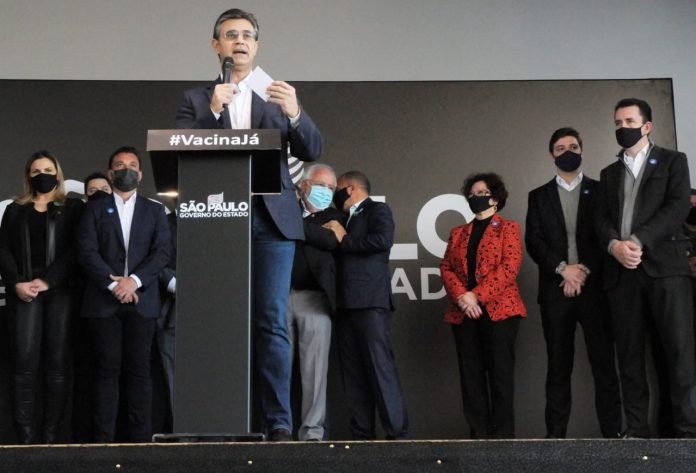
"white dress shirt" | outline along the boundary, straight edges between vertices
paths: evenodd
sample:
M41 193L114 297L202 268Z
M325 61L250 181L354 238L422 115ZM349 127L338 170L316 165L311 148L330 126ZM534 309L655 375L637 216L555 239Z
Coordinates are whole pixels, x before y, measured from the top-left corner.
M236 85L239 92L235 94L232 101L227 108L229 115L232 129L251 129L251 116L252 94L253 92L246 81L251 75L250 73L247 77Z
M113 194L121 226L122 233L126 255L123 276L126 277L131 276L137 284L138 288L142 287L142 281L134 274L128 274L128 252L130 235L136 199L137 199L137 191L129 197L127 201L124 201L122 197L115 192ZM118 284L115 280L107 287L110 291Z
M648 143L640 150L634 158L630 157L624 150L623 158L624 162L631 172L636 179L640 172L640 171L646 160L649 147L650 147L650 143Z

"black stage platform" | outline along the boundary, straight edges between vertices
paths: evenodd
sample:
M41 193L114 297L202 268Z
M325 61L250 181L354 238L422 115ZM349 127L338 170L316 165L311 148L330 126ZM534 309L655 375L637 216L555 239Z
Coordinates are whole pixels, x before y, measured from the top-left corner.
M696 440L510 440L506 441L425 441L373 442L204 443L188 444L88 445L0 447L0 471L17 473L110 472L120 473L187 472L265 472L353 473L462 472L492 473L515 472L581 472L585 473L624 472L694 472L696 468Z

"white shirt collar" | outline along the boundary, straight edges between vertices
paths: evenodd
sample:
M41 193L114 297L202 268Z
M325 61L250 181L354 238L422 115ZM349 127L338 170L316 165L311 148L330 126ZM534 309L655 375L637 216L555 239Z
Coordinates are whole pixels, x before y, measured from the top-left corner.
M366 199L360 200L362 201L357 202L350 207L349 212L349 218L353 216L355 212L358 208Z
M583 178L583 174L581 170L580 173L569 183L564 180L560 175L556 174L556 182L558 186L564 189L569 192L573 191L577 186L579 186Z
M651 143L649 142L636 154L635 158L630 157L624 150L623 157L623 161L628 168L630 170L634 177L637 177L642 167L646 160L647 156Z
M303 198L300 198L300 202L302 206L302 217L305 218L313 213L308 209L306 204Z

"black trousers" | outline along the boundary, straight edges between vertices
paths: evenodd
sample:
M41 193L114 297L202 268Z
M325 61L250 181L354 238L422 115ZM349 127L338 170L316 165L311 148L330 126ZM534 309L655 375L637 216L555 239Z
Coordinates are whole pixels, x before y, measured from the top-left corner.
M375 407L379 415L388 440L409 438L409 426L406 405L392 349L391 332L391 312L383 309L374 308L358 310L344 310L338 316L338 338L342 372L346 401L350 414L350 427L354 440L376 440L375 419Z
M156 318L142 318L132 305L122 305L118 313L114 316L106 318L90 318L90 332L92 337L95 356L94 417L94 441L98 443L114 442L115 438L115 428L118 411L120 378L123 371L128 412L128 440L135 442L151 442L151 405L152 401L151 352L156 326Z
M42 292L31 302L23 302L13 294L7 294L12 316L12 345L14 369L14 391L13 414L16 425L32 438L24 439L31 442L37 440L31 430L35 423L34 412L39 368L43 358L45 375L44 384L44 416L43 427L45 432L49 430L54 442L67 404L69 389L68 375L71 358L71 342L72 298L69 290L57 288Z
M500 321L492 322L485 308L482 316L477 320L465 318L462 323L452 325L458 360L464 414L471 431L471 437L476 439L491 438L514 438L514 382L515 342L521 317L512 317Z
M548 361L547 365L545 418L548 438L565 438L571 410L571 377L574 363L576 327L578 323L582 326L585 343L595 385L595 406L602 436L608 438L616 438L622 430L621 400L618 377L616 372L614 346L609 308L603 293L599 288L588 287L580 296L572 298L564 298L542 303L540 308Z
M607 292L612 312L612 317L620 370L627 434L638 437L649 437L648 414L649 394L645 368L645 339L646 317L650 317L653 321L662 346L669 371L670 392L675 431L696 432L696 391L694 387L695 375L693 311L690 279L686 276L676 276L661 278L650 278L640 266L637 270L621 269L618 284Z

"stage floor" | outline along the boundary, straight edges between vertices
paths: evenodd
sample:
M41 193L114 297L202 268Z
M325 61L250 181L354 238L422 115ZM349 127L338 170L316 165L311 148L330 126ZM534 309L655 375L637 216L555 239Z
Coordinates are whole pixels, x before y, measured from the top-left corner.
M264 472L352 473L463 472L492 473L515 472L611 473L622 472L692 472L696 470L696 441L692 440L545 440L463 441L439 440L355 442L223 443L81 445L37 446L0 446L0 471L16 473L62 473L113 472L117 473Z

